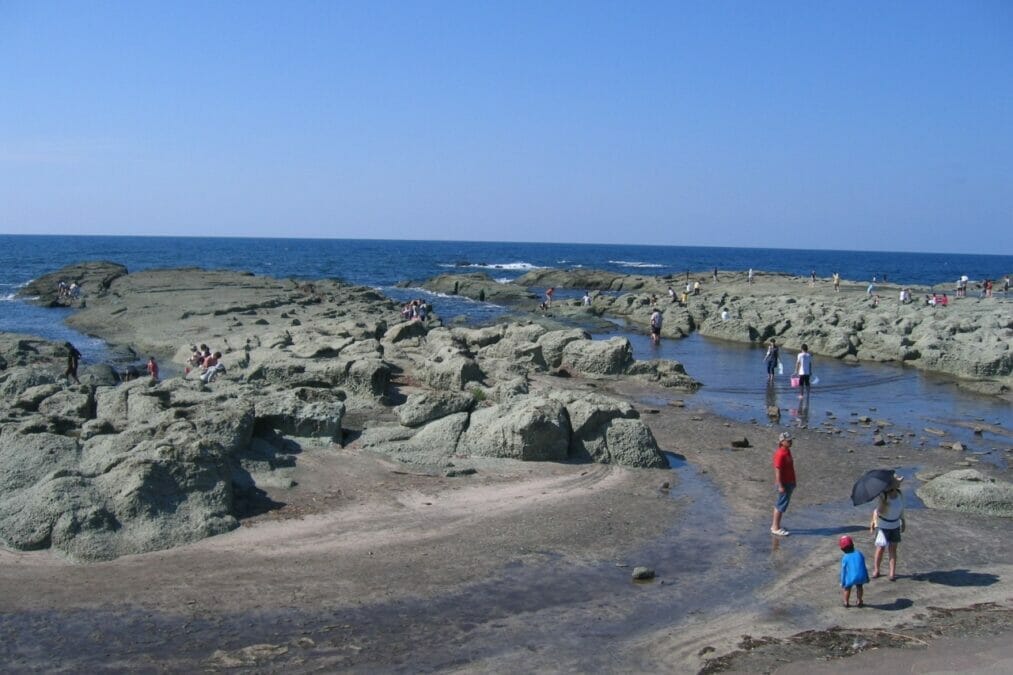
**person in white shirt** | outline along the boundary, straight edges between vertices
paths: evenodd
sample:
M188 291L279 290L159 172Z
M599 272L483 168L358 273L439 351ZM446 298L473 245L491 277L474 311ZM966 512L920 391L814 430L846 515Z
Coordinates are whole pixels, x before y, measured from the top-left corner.
M812 355L808 350L807 344L801 344L802 351L797 356L794 374L800 377L799 385L801 393L808 393L811 386L811 379L813 367L812 362Z

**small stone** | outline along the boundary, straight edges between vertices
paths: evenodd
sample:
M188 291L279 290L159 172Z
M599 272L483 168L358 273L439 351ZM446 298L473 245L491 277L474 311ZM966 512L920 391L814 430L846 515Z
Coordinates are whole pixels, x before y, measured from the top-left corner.
M647 567L639 566L634 568L631 579L640 581L653 579L655 576L655 571Z
M736 448L747 448L751 447L748 438L744 438L731 441L731 447Z
M666 481L661 484L660 489L665 490L671 489L670 488L670 481Z
M966 446L962 443L958 441L953 443L949 446L952 450L959 451L966 451Z

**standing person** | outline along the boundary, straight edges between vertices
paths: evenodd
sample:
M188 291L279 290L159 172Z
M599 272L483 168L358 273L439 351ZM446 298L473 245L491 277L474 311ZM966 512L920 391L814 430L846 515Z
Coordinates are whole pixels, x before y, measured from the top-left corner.
M817 279L815 270L813 269L810 274L810 286L815 287L816 285L816 279Z
M715 267L712 274L713 276L713 280L714 282L718 282L718 269L719 268Z
M801 345L802 351L797 356L794 372L795 375L799 376L800 397L809 391L811 386L811 377L813 369L812 356L808 350L808 346L805 343Z
M839 294L840 291L840 276L839 272L833 272L833 281L834 291Z
M789 505L792 494L796 486L796 478L791 451L792 437L790 433L784 432L779 435L779 444L773 455L773 462L775 482L777 493L777 500L773 510L773 516L770 533L777 536L787 536L791 534L781 526L782 517Z
M1010 279L1009 275L1004 277L1003 286L1003 291L1004 297L1008 297L1008 293L1010 286Z
M853 540L849 535L842 535L839 540L839 546L843 553L841 564L840 582L843 594L843 605L847 608L851 606L850 601L851 591L854 586L857 590L857 607L864 607L864 584L869 583L869 577L864 556L861 552L855 549Z
M658 308L654 307L650 320L651 339L654 344L659 345L663 318L661 313Z
M73 344L68 341L64 344L68 351L68 355L67 368L64 375L68 380L68 384L71 378L78 384L80 384L77 373L79 362L82 356L82 354L75 348Z
M668 287L667 291L670 298L670 303L675 303L677 299L676 297L676 293L672 286L668 286Z
M777 346L776 339L772 338L768 344L768 348L764 357L764 361L768 377L768 382L772 383L779 364L779 347Z
M748 284L752 284L754 280L754 272L753 268L749 268L748 270L747 277L747 282Z
M548 287L545 292L546 306L551 308L551 304L554 293L554 287Z
M874 557L874 567L873 578L879 578L884 549L888 551L889 559L889 581L896 581L897 547L901 540L901 534L905 529L906 524L904 516L904 500L900 487L903 477L894 474L890 487L880 495L877 507L874 511L870 525L870 531L878 529L876 540L876 551Z
M159 378L159 368L154 356L150 356L147 365L147 371L152 380L157 382Z

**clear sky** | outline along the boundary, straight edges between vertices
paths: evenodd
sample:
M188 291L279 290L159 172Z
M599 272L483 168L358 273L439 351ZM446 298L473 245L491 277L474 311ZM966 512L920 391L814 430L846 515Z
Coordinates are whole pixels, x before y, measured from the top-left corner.
M931 2L566 2L562 1L290 2L56 2L0 0L0 233L160 234L544 241L995 253L1013 254L1013 1Z

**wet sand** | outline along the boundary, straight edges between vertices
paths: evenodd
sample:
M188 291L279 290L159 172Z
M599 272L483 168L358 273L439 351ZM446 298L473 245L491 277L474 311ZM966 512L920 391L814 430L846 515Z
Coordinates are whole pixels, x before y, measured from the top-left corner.
M702 668L765 671L793 662L836 656L840 641L827 638L801 650L783 647L804 631L911 631L899 626L924 626L896 658L912 665L935 639L933 607L958 608L993 602L946 639L995 633L996 644L1009 642L1013 592L1009 520L910 509L897 582L876 580L867 587L865 610L840 607L837 536L851 532L872 562L871 536L865 533L870 507L852 508L847 498L853 478L867 467L951 468L962 456L939 448L857 446L848 439L800 429L794 449L801 484L783 523L795 533L782 540L768 534L772 494L769 461L777 429L723 420L700 409L639 405L641 412L675 467L671 472L592 465L491 461L472 476L431 475L349 447L305 447L296 465L297 488L268 490L284 506L248 520L236 531L180 548L87 565L70 564L45 553L0 552L0 629L5 637L2 661L7 670L216 670L237 667L264 671L699 672ZM587 382L574 378L564 386L605 388L635 401L675 399L642 384ZM634 583L630 572L637 565L651 566L658 576L651 582ZM1008 653L974 650L979 661L1008 659ZM732 451L729 441L746 436L753 447Z

